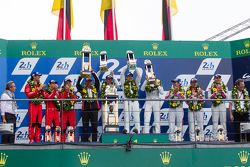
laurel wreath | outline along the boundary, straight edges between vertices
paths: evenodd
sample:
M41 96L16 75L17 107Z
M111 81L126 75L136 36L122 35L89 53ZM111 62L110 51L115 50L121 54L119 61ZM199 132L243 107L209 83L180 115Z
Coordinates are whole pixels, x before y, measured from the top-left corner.
M213 82L211 86L211 94L217 93L217 96L216 94L215 99L224 99L221 93L217 92L218 91L216 87L217 84L220 84L221 85L224 92L227 93L226 85L222 82L220 83ZM224 102L220 100L215 100L217 101L212 101L212 103L214 107L218 106Z
M235 111L239 113L244 113L249 111L249 101L244 101L244 107L242 108L240 104L240 101L234 101ZM237 92L237 88L235 85L232 91L232 98L235 99L239 99L238 90ZM243 99L249 99L249 94L247 90L246 89L246 88L242 91L243 95Z
M27 83L28 83L30 87L32 92L35 92L36 88L35 86L35 82L34 81L30 79ZM30 99L43 99L42 93L41 89L38 93L39 94L34 96ZM38 105L42 103L42 100L33 100L35 101L31 101L34 105ZM40 83L38 83L38 87L40 87Z
M189 110L194 111L200 111L204 106L204 101L202 100L198 100L196 101L187 101L189 109ZM186 96L187 99L191 99L193 98L192 95L192 91L193 87L191 86L190 85L187 89ZM197 86L195 91L198 93L197 98L199 99L203 99L204 95L203 96L202 89L198 86Z
M168 102L171 109L172 108L176 108L180 106L181 105L181 101L175 100L177 101L170 101ZM173 95L169 98L171 99L173 99L180 98L174 95L174 90L172 87L170 90L170 94L171 94ZM180 86L179 91L181 96L183 96L185 92L184 87L182 86Z
M138 98L138 88L136 84L135 80L129 81L130 80L126 80L124 84L124 95L128 98Z

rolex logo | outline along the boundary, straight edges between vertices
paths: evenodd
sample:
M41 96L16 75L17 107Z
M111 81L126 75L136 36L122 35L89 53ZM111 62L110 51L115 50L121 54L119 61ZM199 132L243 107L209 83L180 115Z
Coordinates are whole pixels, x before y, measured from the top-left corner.
M84 42L83 45L83 47L90 47L90 44L88 42Z
M246 164L248 162L248 158L249 154L247 151L240 151L238 154L240 160L242 164Z
M204 50L208 50L209 46L209 44L208 43L204 43L203 45L202 43L202 46Z
M153 50L157 50L159 46L159 44L157 43L153 43L152 46Z
M4 154L6 153L1 153L0 158L0 166L5 166L8 156L9 155Z
M38 44L36 42L32 42L31 45L32 50L35 50L36 49Z
M114 138L113 143L118 143L118 141L119 140L115 139Z
M164 151L166 152L162 152L160 155L162 162L164 165L168 165L170 162L172 155L171 153Z
M244 44L245 48L249 48L250 46L250 41L248 40L244 42Z
M85 166L88 165L89 161L91 155L90 154L86 152L83 152L79 154L78 155L81 165Z

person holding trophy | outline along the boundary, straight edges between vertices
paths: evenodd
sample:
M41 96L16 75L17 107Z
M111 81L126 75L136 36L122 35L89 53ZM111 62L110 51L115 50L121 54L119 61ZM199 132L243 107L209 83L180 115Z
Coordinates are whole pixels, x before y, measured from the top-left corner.
M43 75L38 72L33 72L31 75L31 77L28 81L25 87L25 93L28 98L32 100L30 102L29 100L28 112L30 120L29 125L28 131L29 135L29 139L30 143L39 142L41 141L41 136L40 136L42 121L42 100L38 100L41 99L43 99L43 89L47 86L45 85L40 83L40 77Z
M82 51L82 70L80 75L78 78L76 86L82 97L82 114L83 134L81 140L81 141L86 142L90 141L89 140L90 135L89 130L89 122L91 122L92 136L92 142L96 142L97 140L98 133L97 129L98 123L98 112L100 108L100 106L98 100L98 92L100 87L100 83L99 78L98 78L96 73L92 70L91 63L91 49L88 45L84 45ZM85 83L81 84L82 78L86 78ZM91 76L94 78L95 82L93 85Z
M152 64L150 60L146 60L144 61L146 72L146 79L143 84L141 88L141 90L146 92L146 99L144 117L144 133L149 133L149 125L151 117L152 112L153 110L154 115L154 119L155 133L160 133L160 103L159 98L160 100L160 94L163 95L164 93L163 86L162 88L161 82L158 78L157 80L156 77L154 73Z
M169 94L164 98L167 99L171 99L171 101L169 101L169 137L170 141L183 141L182 131L183 129L182 125L183 121L184 112L183 107L183 101L180 101L180 99L185 99L185 91L182 85L181 84L181 79L177 78L171 81L173 85L169 91Z
M202 141L204 140L203 125L204 120L203 118L204 114L203 110L204 102L204 92L198 84L198 82L196 78L192 78L186 92L186 99L187 99L191 101L187 101L189 111L188 114L189 129L189 133L190 141Z
M225 101L220 100L223 99L227 99L228 95L227 94L228 90L226 85L222 82L221 75L217 74L214 77L214 81L210 87L208 97L209 95L210 99L215 99L215 101L212 101L212 108L211 106L212 113L213 131L213 140L218 141L226 141L228 140L227 136L226 117L226 108ZM218 125L219 119L222 126L223 127L218 129Z
M53 80L50 80L47 87L44 92L44 98L47 99L55 99L52 101L47 101L45 102L46 106L45 121L45 141L47 142L51 142L52 140L52 121L54 125L54 142L60 142L61 140L61 132L60 121L59 112L61 108L60 101L56 100L57 98L58 100L58 93L57 89L58 89L57 81Z
M61 119L62 123L61 122L62 126L61 142L65 142L66 140L66 131L67 133L67 142L74 142L75 140L74 132L75 128L76 121L75 120L75 113L74 106L76 97L74 93L74 88L71 87L71 83L72 83L71 79L67 78L64 80L64 84L61 89L60 87L59 94L59 99L66 99L65 101L61 101L62 107Z
M125 134L130 132L130 126L132 126L132 123L130 123L130 119L132 115L133 116L134 128L133 132L138 133L140 133L140 115L139 102L137 101L139 88L142 75L138 67L136 67L136 60L132 51L127 51L127 66L123 67L123 68L120 75L120 81L124 96L124 99L133 99L131 100L125 100L124 103L124 128L123 133ZM136 75L136 77L134 80L134 75L131 71L135 71ZM128 69L129 71L125 77L125 74Z

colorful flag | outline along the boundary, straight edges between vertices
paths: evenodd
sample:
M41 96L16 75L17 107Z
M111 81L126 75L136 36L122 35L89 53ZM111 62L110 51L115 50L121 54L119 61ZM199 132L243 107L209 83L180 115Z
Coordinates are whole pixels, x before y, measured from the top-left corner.
M162 0L162 16L163 22L162 20L163 25L162 40L170 40L172 39L171 28L171 14L172 16L177 14L178 10L176 0Z
M52 13L58 16L59 16L57 32L57 40L70 40L71 38L71 29L72 29L74 24L73 9L72 0L54 0L54 2L52 8ZM66 24L64 24L64 2L66 2L66 18L65 20Z
M114 6L112 10L112 0L102 0L101 8L100 13L101 18L104 23L104 40L118 40L117 28L116 23L115 6L115 0L113 0ZM113 10L114 8L114 12Z

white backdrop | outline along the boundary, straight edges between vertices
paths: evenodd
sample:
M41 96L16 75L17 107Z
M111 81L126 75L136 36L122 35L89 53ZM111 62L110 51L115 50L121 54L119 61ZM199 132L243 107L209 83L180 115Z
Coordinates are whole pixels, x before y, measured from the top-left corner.
M179 11L177 15L172 17L173 37L174 40L204 40L250 17L249 12L250 0L176 0L178 5ZM0 0L0 38L7 39L55 39L56 35L57 23L58 17L51 14L51 9L53 0ZM162 25L161 18L161 0L117 0L117 9L116 7L119 39L124 40L161 40ZM73 0L75 20L75 26L72 32L72 39L103 39L103 25L100 18L100 8L101 0ZM248 30L230 39L232 40L250 37L250 30Z

